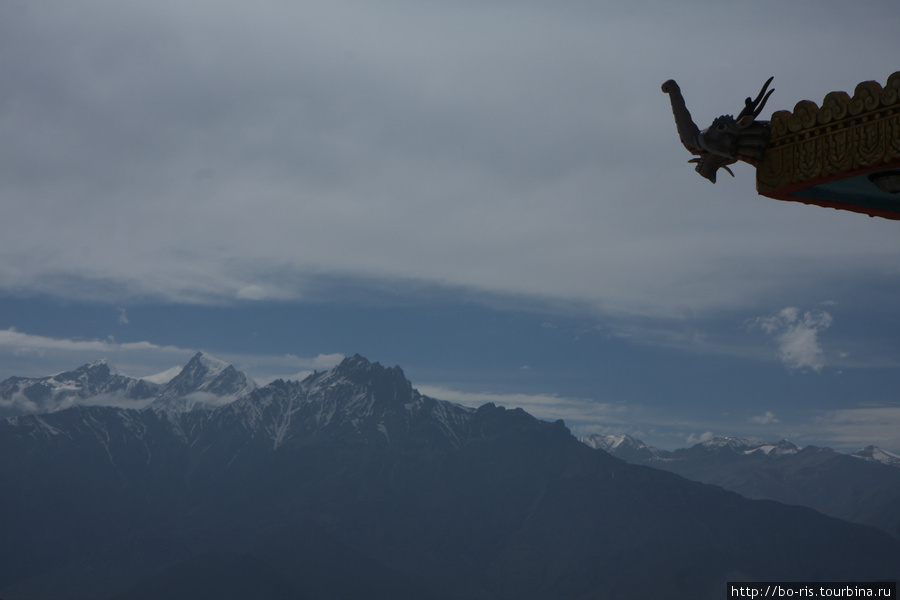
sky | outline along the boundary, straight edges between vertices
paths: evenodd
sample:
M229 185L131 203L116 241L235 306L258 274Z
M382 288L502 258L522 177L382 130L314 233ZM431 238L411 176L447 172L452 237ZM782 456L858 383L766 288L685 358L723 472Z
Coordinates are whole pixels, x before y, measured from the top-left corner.
M505 0L437 2L431 0L225 1L0 0L0 377L49 375L106 357L125 375L147 376L187 362L199 349L233 364L261 383L325 369L356 353L388 366L399 365L421 393L468 405L520 406L542 419L564 419L575 435L625 433L669 450L721 435L829 446L850 452L870 444L900 452L900 223L757 196L753 167L738 163L714 185L696 174L678 138L663 81L676 79L699 126L740 110L771 75L774 92L760 118L871 79L882 83L900 67L896 0L784 2Z

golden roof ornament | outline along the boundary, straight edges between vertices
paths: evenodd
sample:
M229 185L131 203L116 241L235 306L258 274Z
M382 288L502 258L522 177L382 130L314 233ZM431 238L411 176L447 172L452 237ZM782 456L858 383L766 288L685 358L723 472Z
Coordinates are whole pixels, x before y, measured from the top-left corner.
M663 91L669 94L679 134L685 147L700 158L692 159L701 175L715 182L715 171L741 159L757 167L757 193L771 198L846 210L900 221L900 71L889 76L885 87L874 81L860 82L852 96L840 91L828 93L820 106L809 100L798 101L793 111L776 111L768 122L756 120L771 91L763 95L771 79L767 81L756 100L747 99L745 108L732 128L738 142L726 151L709 143L719 120L702 132L692 122L677 84L672 79L663 84ZM741 141L741 131L750 128L750 136Z

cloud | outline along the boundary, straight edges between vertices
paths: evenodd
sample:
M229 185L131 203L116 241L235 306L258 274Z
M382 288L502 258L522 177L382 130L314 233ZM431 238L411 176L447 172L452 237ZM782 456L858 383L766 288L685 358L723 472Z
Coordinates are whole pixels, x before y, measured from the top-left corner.
M880 407L860 407L827 411L819 415L809 427L809 435L817 437L827 444L840 449L854 450L873 444L890 451L897 452L900 448L900 406L882 406Z
M819 342L819 334L831 326L833 319L830 313L823 311L807 311L801 314L797 307L787 307L774 316L759 317L750 324L751 328L758 327L777 342L780 360L791 370L810 369L819 372L825 365L825 357Z
M277 379L300 381L310 375L315 371L322 371L332 369L346 357L340 353L319 354L312 357L302 357L294 354L274 355L252 355L228 353L220 353L219 358L232 362L238 368L245 371L249 375L260 385L265 385Z
M124 395L106 394L102 395L92 396L88 398L70 397L67 401L59 406L60 410L76 405L87 406L101 406L140 410L148 407L153 402L152 398L140 400L128 399Z
M318 369L328 370L334 367L344 360L345 356L340 353L331 353L329 354L319 354L315 357L312 360L313 365Z
M714 438L715 436L712 431L707 431L699 435L692 433L686 437L686 443L691 446L708 441Z
M710 186L687 165L660 82L677 76L701 126L723 112L735 112L777 64L773 108L790 108L798 99L856 86L860 77L885 77L895 68L889 51L874 57L863 48L896 44L885 5L853 18L858 27L842 34L851 53L821 72L796 71L827 23L844 23L844 11L829 8L812 24L798 7L784 8L774 23L763 12L737 8L713 12L690 2L677 10L659 0L650 9L618 8L588 13L576 3L385 3L372 6L340 0L319 5L272 3L223 10L212 3L118 3L90 0L78 7L52 0L24 11L0 2L0 52L4 59L4 136L20 142L0 149L0 194L12 219L0 221L0 291L113 301L135 298L197 303L303 298L309 279L324 275L433 283L488 292L575 300L615 313L669 315L694 310L753 305L802 277L821 282L866 268L882 274L898 262L894 225L755 197L752 168L737 169L738 178ZM746 33L763 28L784 44L760 46L756 35L733 35L736 18ZM701 70L687 67L716 47L733 49ZM680 31L700 29L710 34L686 43ZM867 244L838 247L834 239L867 239ZM773 225L792 235L772 235Z
M251 284L242 288L237 292L236 297L243 300L254 300L256 301L265 299L267 296L266 290L261 286L255 284Z
M774 424L779 422L779 418L778 420L772 411L766 411L764 414L750 417L750 420L755 423L761 425Z
M827 446L844 451L855 451L870 445L875 445L891 452L900 452L900 406L863 406L821 412L808 422L797 427L797 436L820 446Z
M1 379L7 376L41 377L71 369L102 358L107 358L122 371L136 376L149 375L177 364L185 364L196 350L187 349L169 345L160 345L145 341L120 343L112 340L78 340L29 334L9 328L0 330L0 359L3 365Z
M148 342L118 343L100 340L75 340L34 335L20 332L13 328L0 330L0 349L17 354L34 354L41 355L45 353L54 351L99 353L115 351L184 351L172 346L162 346Z
M29 334L10 328L0 331L0 362L2 369L0 380L10 376L41 377L73 369L105 357L123 374L138 377L160 375L167 371L169 379L176 374L171 370L184 365L199 349L159 345L144 341L123 343L110 340L76 340ZM209 350L216 357L232 364L263 385L276 378L301 379L316 370L328 370L345 358L343 354L336 353L302 357L291 354L281 355L250 355Z

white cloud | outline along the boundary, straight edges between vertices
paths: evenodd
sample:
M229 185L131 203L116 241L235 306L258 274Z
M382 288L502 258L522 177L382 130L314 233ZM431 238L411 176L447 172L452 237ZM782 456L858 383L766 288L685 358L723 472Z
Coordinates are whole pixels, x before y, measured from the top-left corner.
M341 362L346 357L340 353L319 354L312 357L303 357L292 354L277 355L249 355L222 353L219 358L232 362L235 366L254 378L258 385L265 385L277 379L300 381L310 375L315 371L329 370Z
M111 340L76 340L28 334L11 329L0 330L0 380L10 376L41 377L72 369L105 357L123 374L138 377L157 376L166 381L176 374L171 370L182 367L199 349L159 345L144 341L122 343ZM343 354L335 353L304 357L293 355L248 355L210 350L211 354L235 366L263 385L276 378L301 379L317 370L328 370L345 358Z
M15 354L41 354L51 351L84 352L100 353L115 351L144 351L148 350L161 351L177 351L175 346L162 346L146 342L117 343L109 341L97 340L75 340L34 335L20 332L13 328L0 330L0 348Z
M777 315L758 318L750 325L759 327L768 335L774 338L778 346L780 359L790 369L809 369L820 371L825 365L825 356L819 341L819 334L831 326L833 319L830 313L823 311L807 311L801 314L795 306L782 309Z
M779 420L772 411L766 411L764 414L750 417L751 421L758 424L763 425L779 423Z
M254 284L250 284L237 291L236 298L244 300L262 300L266 299L268 294L262 286Z
M0 330L0 359L3 365L1 379L10 376L40 377L71 369L105 357L123 372L136 376L149 375L177 364L183 365L195 351L174 346L163 346L144 341L120 343L112 340L77 340L36 335L22 332L11 328Z
M660 82L676 76L701 127L719 114L736 111L770 73L776 76L772 110L855 86L860 77L884 79L896 66L889 51L873 57L864 48L897 44L886 6L873 7L845 36L846 59L816 73L796 67L825 28L844 22L844 12L830 7L812 24L798 7L785 8L776 24L757 10L709 11L689 2L681 11L660 0L650 10L624 7L589 13L571 3L385 3L377 6L338 0L313 7L264 1L260 6L222 10L204 1L180 4L87 2L74 11L70 3L49 1L25 12L0 2L0 47L8 79L4 135L22 142L0 154L0 194L13 218L0 221L0 290L98 299L148 297L183 303L302 298L309 274L425 281L494 292L574 299L616 312L666 315L693 309L747 306L815 271L827 280L865 267L881 273L898 263L894 224L756 197L751 167L711 187L687 165ZM684 67L718 45L734 50L701 70ZM739 17L744 33L764 28L785 44L767 46L729 26ZM711 35L686 42L678 32L700 28ZM835 245L835 240L865 239L867 244Z
M691 446L713 439L715 436L712 431L707 431L699 435L692 433L686 437L686 441L687 445Z
M60 405L59 409L61 410L73 405L114 407L140 410L146 408L153 402L153 398L140 400L135 400L126 398L122 395L107 394L103 395L94 396L84 399L76 397L70 397L67 403Z
M340 353L331 353L329 354L319 354L315 357L312 360L313 365L318 369L326 370L334 367L344 360L345 356Z

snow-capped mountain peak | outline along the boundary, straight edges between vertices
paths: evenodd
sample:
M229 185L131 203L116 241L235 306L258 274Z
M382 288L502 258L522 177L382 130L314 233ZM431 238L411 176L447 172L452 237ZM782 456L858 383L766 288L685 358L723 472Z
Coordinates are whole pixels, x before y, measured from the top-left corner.
M595 449L599 449L610 453L625 460L649 460L654 461L669 460L669 453L649 445L627 434L611 434L607 435L593 434L580 437L579 441Z
M221 404L235 399L256 389L256 383L230 364L199 351L165 386L165 390L156 404L161 407L181 409L190 409L195 402ZM196 394L205 394L204 397L196 397L186 404L174 401Z
M400 438L409 439L429 430L429 437L437 431L442 435L435 437L451 445L458 443L467 428L475 409L455 405L423 396L413 388L399 367L387 368L355 355L329 371L316 373L299 382L278 380L243 397L216 414L214 419L237 420L246 431L261 432L260 438L268 438L272 449L277 449L292 440L324 436L343 439L355 443L390 443Z
M168 383L182 371L183 367L181 366L175 366L155 374L142 377L143 380L160 385L164 385Z
M750 440L743 438L728 436L719 436L699 443L698 446L708 449L713 450L726 448L740 452L749 449L755 449L759 447L759 444Z
M51 376L36 378L12 377L0 382L0 417L54 412L75 406L112 406L141 409L152 403L157 410L183 412L196 406L221 405L248 393L256 388L255 382L229 364L201 352L195 355L184 367L174 368L159 374L142 378L134 378L119 374L115 367L105 358Z
M760 453L770 456L779 456L787 454L793 454L799 452L799 448L794 444L786 440L782 440L774 444L770 443L753 444L753 446L748 448L744 451L745 454Z
M876 446L871 445L851 454L851 456L865 460L879 462L891 466L900 467L900 457L896 454L883 450Z
M144 404L158 392L158 387L150 382L121 375L105 358L72 370L45 377L35 378L12 377L0 382L0 416L10 416L22 414L55 412L75 405L104 403L121 405L129 403Z
M648 447L644 443L626 434L614 434L604 435L594 434L581 437L580 441L593 448L609 451L623 447L632 447L639 448Z

